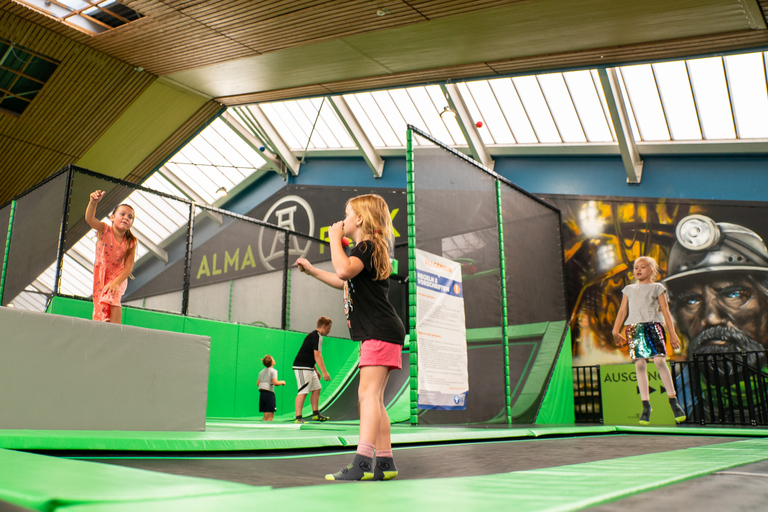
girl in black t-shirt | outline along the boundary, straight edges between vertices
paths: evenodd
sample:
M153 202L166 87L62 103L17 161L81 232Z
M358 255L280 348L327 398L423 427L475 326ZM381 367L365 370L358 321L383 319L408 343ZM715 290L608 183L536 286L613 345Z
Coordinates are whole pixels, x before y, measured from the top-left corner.
M390 212L385 200L378 195L370 194L351 198L346 205L346 219L333 224L329 230L331 256L334 273L313 267L304 257L296 260L300 270L331 286L344 290L344 305L352 340L361 341L359 398L360 416L360 433L356 456L350 465L336 473L325 475L327 480L388 480L396 477L398 473L393 460L390 435L390 423L383 399L390 370L401 368L401 351L405 336L404 327L387 297L389 287L388 278L392 270L389 250L393 236ZM344 251L341 240L345 235L353 239L356 244L348 258ZM376 459L375 467L373 463L374 452Z

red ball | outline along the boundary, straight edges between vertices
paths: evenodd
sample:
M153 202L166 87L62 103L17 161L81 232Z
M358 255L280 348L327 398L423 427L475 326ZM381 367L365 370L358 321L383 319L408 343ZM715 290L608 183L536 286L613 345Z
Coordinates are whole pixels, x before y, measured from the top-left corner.
M483 122L481 121L477 121L476 123L476 127L479 128L481 128L483 126Z
M342 237L341 242L343 247L347 248L350 244L350 240L348 238L344 237Z

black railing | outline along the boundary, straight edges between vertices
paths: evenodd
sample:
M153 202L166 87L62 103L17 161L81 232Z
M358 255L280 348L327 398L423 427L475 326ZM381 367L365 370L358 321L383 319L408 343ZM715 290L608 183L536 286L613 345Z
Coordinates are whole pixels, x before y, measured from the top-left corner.
M695 354L692 361L671 361L670 366L679 403L687 413L686 424L716 425L768 426L768 351L735 351L709 354ZM577 423L602 423L602 417L599 366L573 367L575 416Z
M575 418L576 423L603 423L600 389L600 370L599 366L586 366L582 367L573 367Z
M693 360L673 364L673 372L679 397L685 397L684 406L692 423L752 426L768 426L768 353L764 351L735 351L707 354L694 354Z

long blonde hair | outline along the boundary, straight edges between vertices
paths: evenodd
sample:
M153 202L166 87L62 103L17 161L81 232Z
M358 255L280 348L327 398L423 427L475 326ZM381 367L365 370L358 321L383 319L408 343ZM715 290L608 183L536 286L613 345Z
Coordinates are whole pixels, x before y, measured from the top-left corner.
M373 252L371 258L371 262L376 272L375 280L387 279L392 272L392 266L389 256L389 249L393 242L393 230L389 208L383 198L376 194L367 194L354 197L347 201L347 205L351 207L355 214L362 216L362 223L359 228L362 233L361 241L365 240L373 246Z

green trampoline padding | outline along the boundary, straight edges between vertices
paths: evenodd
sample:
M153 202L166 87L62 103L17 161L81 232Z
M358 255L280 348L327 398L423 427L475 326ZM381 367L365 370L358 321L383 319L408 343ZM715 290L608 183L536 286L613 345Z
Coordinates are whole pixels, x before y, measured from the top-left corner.
M256 423L249 425L245 421L238 426L209 427L206 432L132 432L110 431L45 431L23 430L0 430L0 448L30 450L95 450L118 451L168 451L172 452L191 451L225 451L303 449L344 446L337 436L305 430L292 423L265 427Z
M278 489L261 493L225 494L215 496L129 503L98 503L67 507L65 512L164 512L171 509L197 512L227 510L233 512L260 509L274 511L293 511L301 504L311 503L314 512L338 512L341 503L344 509L364 509L368 511L415 510L504 510L512 508L519 512L577 510L742 465L768 459L768 439L751 439L736 442L550 468L483 476L343 484Z
M25 507L42 511L50 511L62 507L84 503L174 499L191 497L214 496L227 493L260 492L271 489L270 487L257 487L217 480L178 476L89 462L71 460L0 449L0 499Z
M0 430L0 448L22 450L82 450L164 452L209 451L285 450L357 446L358 424L351 422L309 422L303 425L278 422L264 422L254 419L221 419L216 421L208 421L206 432L145 432ZM420 427L396 423L392 428L392 445L458 441L507 439L599 434L615 432L756 437L768 437L768 430L749 428L655 427L639 427L604 425L582 426L571 425L551 426L523 426L516 428Z

